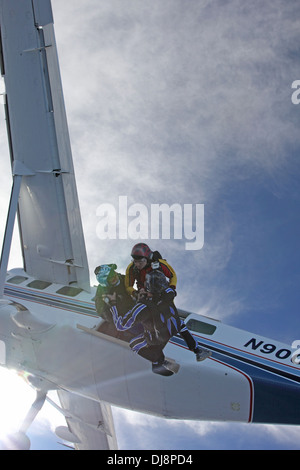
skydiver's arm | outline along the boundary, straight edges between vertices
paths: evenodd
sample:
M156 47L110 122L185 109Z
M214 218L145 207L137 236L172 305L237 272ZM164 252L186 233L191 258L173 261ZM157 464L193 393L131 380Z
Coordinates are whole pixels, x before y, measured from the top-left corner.
M177 276L175 270L168 264L166 260L164 260L160 259L159 262L162 270L166 277L169 278L169 286L174 287L172 288L176 289L177 281Z
M134 287L133 286L135 281L133 273L133 266L134 266L133 262L128 265L128 266L125 273L125 277L124 281L126 290L129 295L133 295L135 291Z
M112 314L113 320L116 327L118 331L124 331L130 329L136 323L140 323L147 307L148 306L142 303L138 303L130 310L123 316L120 316L118 312L117 305L113 305L110 310Z

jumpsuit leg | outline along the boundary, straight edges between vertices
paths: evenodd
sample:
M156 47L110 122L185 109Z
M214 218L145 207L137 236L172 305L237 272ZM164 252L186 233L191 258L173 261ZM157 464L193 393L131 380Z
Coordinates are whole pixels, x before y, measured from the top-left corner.
M196 360L199 362L204 360L212 355L212 352L207 349L202 347L203 346L200 347L198 343L191 334L185 324L183 320L181 320L181 327L179 333L185 341L189 349L189 350L193 351L196 355Z
M195 350L198 346L198 344L186 326L184 321L182 319L179 333L185 341L189 349L190 350L195 352Z
M141 334L133 339L130 343L130 348L131 346L132 351L138 354L142 357L152 362L159 363L163 363L165 359L164 353L162 351L166 344L164 343L159 345L155 345L149 346L144 334Z
M165 360L165 356L162 350L163 348L160 346L151 346L147 348L145 348L139 352L139 356L140 355L146 359L154 363L162 364Z

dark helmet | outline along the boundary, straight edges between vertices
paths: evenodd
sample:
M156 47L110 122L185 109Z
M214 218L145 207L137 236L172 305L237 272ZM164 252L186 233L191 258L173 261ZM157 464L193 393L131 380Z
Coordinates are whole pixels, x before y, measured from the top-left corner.
M145 283L145 287L146 291L151 293L154 294L160 293L165 289L168 287L168 282L165 276L162 271L156 270L155 270L146 274Z
M134 259L140 259L142 258L151 259L153 254L148 245L144 243L138 243L132 248L131 255Z

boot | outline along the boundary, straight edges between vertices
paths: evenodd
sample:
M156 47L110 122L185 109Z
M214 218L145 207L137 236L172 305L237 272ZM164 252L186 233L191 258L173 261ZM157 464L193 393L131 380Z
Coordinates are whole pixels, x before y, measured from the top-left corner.
M212 352L207 349L203 348L204 347L196 346L198 347L194 350L195 356L196 354L196 359L198 362L202 361L206 359L212 355Z
M154 373L166 376L170 376L174 374L174 373L171 369L172 363L171 363L165 359L163 362L160 362L152 363L152 370Z

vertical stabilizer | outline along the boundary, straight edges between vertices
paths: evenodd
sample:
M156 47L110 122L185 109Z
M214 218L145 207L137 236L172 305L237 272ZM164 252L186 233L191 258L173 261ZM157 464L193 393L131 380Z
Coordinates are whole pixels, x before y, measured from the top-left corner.
M6 113L12 163L16 175L22 176L18 208L18 216L24 266L27 273L37 278L67 285L73 283L86 290L90 289L88 266L75 179L57 52L54 33L52 9L50 0L0 0L0 17L2 52L2 71L6 87ZM26 172L20 171L21 168L26 168Z

